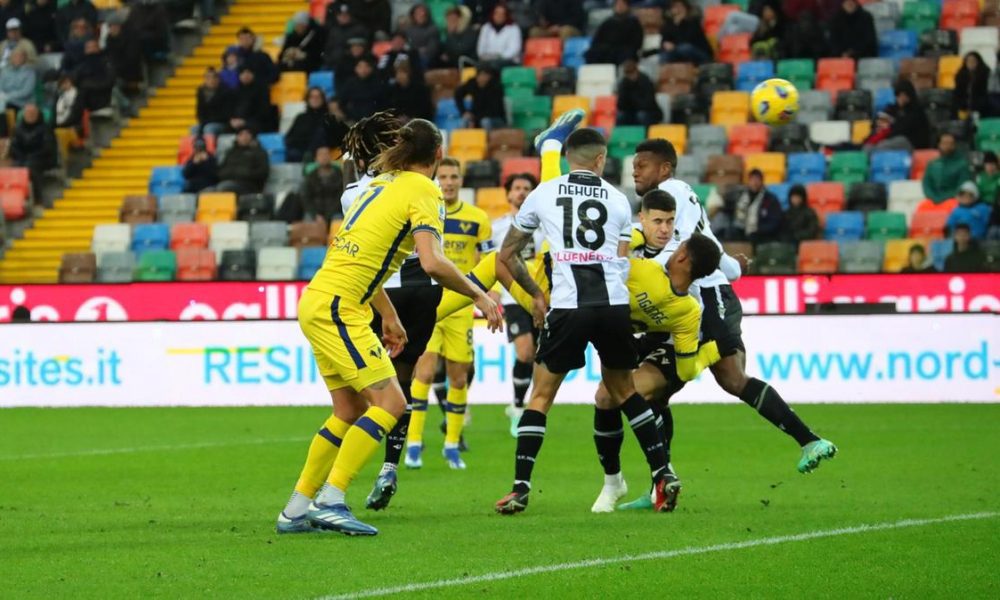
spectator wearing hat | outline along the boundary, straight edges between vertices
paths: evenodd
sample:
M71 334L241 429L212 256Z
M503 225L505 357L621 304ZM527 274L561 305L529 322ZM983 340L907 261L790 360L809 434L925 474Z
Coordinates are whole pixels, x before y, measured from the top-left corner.
M56 141L52 128L43 121L41 113L37 105L30 102L24 105L22 117L16 126L10 142L9 150L11 158L15 166L28 168L32 186L35 191L41 190L42 179L44 172L55 167L57 163Z
M340 108L348 121L355 122L376 112L385 107L387 99L386 86L383 82L375 73L375 59L369 55L360 59L355 68L355 75L342 86L338 87L337 101Z
M98 12L94 5L88 0L70 0L57 9L55 17L57 35L64 46L70 37L72 24L79 19L84 19L88 24L92 30L97 28L98 20Z
M946 223L947 229L952 230L960 224L967 225L973 239L978 240L985 239L990 219L991 206L980 201L978 188L974 182L967 181L960 186L956 197L958 204L951 212Z
M55 0L34 0L33 3L28 4L26 13L22 19L22 31L25 37L32 41L36 49L42 52L54 52L61 48L56 29L56 21L55 17L56 5Z
M249 27L242 27L237 34L237 43L229 47L226 52L234 51L239 59L240 68L248 68L252 70L256 81L263 85L269 86L278 80L278 70L268 54L256 48L257 37Z
M753 169L748 174L746 187L731 206L725 206L713 219L711 224L714 231L721 232L720 238L727 241L740 241L747 240L755 245L780 240L784 218L780 202L775 195L765 188L763 174L760 169Z
M222 84L218 72L211 67L205 70L203 84L197 89L196 106L198 125L195 132L198 136L206 134L217 135L227 131L233 114L236 93Z
M452 6L445 14L446 23L444 37L441 46L441 51L436 64L437 68L458 68L460 58L465 57L472 59L476 58L477 35L475 30L470 27L471 14L467 6Z
M345 2L333 2L328 5L325 22L327 27L325 47L323 53L323 64L331 70L337 67L348 50L348 41L356 38L362 38L368 42L372 39L369 30L359 22L355 21L349 5Z
M534 7L537 24L530 29L529 37L559 37L564 40L573 37L581 36L587 25L587 16L582 2L565 2L561 0L535 0Z
M407 42L410 48L415 48L423 67L427 69L439 55L441 34L438 28L431 19L430 12L425 4L420 3L413 6L409 13L409 22L404 30Z
M982 272L986 270L986 257L976 240L972 237L969 225L965 223L959 223L952 230L953 248L952 252L945 260L944 271L950 273L961 273Z
M121 13L116 12L107 19L107 34L105 38L105 50L117 77L124 82L123 90L131 96L138 95L143 79L142 48L138 37L125 31L125 19Z
M389 104L404 122L417 118L428 120L433 120L434 110L431 99L431 93L424 81L413 77L413 71L409 63L404 62L396 66L395 75L389 87Z
M993 151L985 151L983 157L983 169L977 177L976 184L980 194L981 201L994 206L998 204L998 190L1000 190L1000 167L997 156Z
M36 71L26 63L26 53L21 49L13 51L10 57L10 64L0 70L0 90L6 98L8 109L19 110L34 99L36 86Z
M623 64L623 78L618 82L617 101L617 123L625 125L640 125L646 127L652 124L662 122L663 114L655 98L656 91L653 83L646 75L639 70L635 59L628 59Z
M37 51L35 46L31 40L26 38L22 34L22 21L17 18L10 18L6 23L6 38L3 44L2 57L0 57L0 66L7 66L10 62L10 56L14 50L20 50L24 52L26 57L26 64L33 67L37 60Z
M713 52L703 29L699 17L693 14L688 0L674 0L670 5L670 12L661 29L662 46L661 57L662 63L690 62L698 65L712 60ZM642 37L640 29L640 42Z
M19 0L0 0L0 23L6 23L11 19L17 18L16 19L21 20L24 18L25 14L23 2Z
M295 14L292 20L294 28L285 37L280 56L280 67L282 71L300 71L311 72L318 69L322 63L322 56L325 45L325 30L311 18L308 12L300 11Z
M488 63L495 68L516 64L520 59L522 48L522 37L520 28L513 22L508 7L504 4L498 3L492 8L490 19L481 27L477 43L477 54L480 61Z
M619 65L629 58L637 58L643 41L643 31L639 20L630 11L630 3L626 0L615 0L613 7L613 13L610 17L600 24L592 39L591 45L585 54L586 63L610 63Z
M806 188L800 184L794 184L789 191L789 209L784 213L786 239L797 244L805 240L813 240L819 237L820 230L818 216L815 210L808 205Z
M939 157L929 162L923 177L923 190L926 198L935 204L940 204L955 197L960 186L967 181L970 175L970 166L965 154L956 150L956 141L954 135L946 132L940 136L938 147L940 153Z
M368 42L365 38L361 37L348 39L348 52L342 55L340 62L334 67L335 81L340 82L345 82L354 76L355 68L359 60L363 57L370 54L370 50Z
M917 243L912 245L909 250L907 265L902 268L901 272L908 274L933 273L937 271L928 259L926 252L922 244Z
M324 123L329 115L328 102L324 91L316 86L307 91L305 99L306 107L304 111L296 116L291 126L285 135L286 161L291 162L302 162L311 157L317 148L325 143L325 136Z
M503 87L495 71L490 66L481 66L477 71L475 78L469 80L456 89L454 96L455 103L469 127L480 127L486 129L500 128L504 126L506 118Z
M226 154L218 171L219 182L214 191L233 192L240 194L249 194L262 192L269 174L269 160L266 151L260 147L254 132L250 127L241 127L237 132L234 144Z

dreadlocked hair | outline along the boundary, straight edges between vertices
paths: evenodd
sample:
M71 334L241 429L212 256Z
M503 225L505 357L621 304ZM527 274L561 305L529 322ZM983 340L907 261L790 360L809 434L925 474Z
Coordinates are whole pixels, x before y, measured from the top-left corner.
M351 127L344 139L344 148L352 156L354 161L365 171L372 171L373 163L381 153L395 144L400 123L392 111L380 111L358 121Z
M427 166L434 165L437 159L437 153L442 144L442 135L434 124L423 119L413 119L393 133L397 139L391 147L383 150L371 166L371 170L381 173L399 170L405 170L413 166Z

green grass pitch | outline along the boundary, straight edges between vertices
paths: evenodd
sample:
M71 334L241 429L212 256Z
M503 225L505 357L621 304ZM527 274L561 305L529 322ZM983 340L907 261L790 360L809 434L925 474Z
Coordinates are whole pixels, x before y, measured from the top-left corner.
M439 457L441 437L430 418L423 471L402 471L400 490L388 511L373 514L362 507L382 454L358 478L348 497L357 514L382 530L376 538L356 539L332 535L276 536L271 529L298 473L310 436L327 414L322 408L0 410L0 598L194 598L311 598L574 562L744 542L751 546L591 566L426 589L408 595L419 597L569 597L1000 598L1000 516L935 523L765 545L751 545L755 540L856 526L1000 511L1000 405L799 406L799 414L822 435L838 443L841 455L807 477L795 472L798 448L745 406L682 405L675 407L675 465L685 485L676 513L592 515L588 510L603 481L591 438L591 408L557 405L549 419L548 435L535 471L535 486L528 512L510 518L492 514L492 503L510 488L513 445L501 407L473 407L466 472L450 472ZM633 437L627 434L623 459L631 497L646 487L648 474Z

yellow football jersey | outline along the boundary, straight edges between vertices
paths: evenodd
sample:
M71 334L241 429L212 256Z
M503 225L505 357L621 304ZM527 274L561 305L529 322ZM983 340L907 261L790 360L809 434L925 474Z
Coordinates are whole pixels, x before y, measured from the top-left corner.
M430 179L421 174L408 171L395 171L378 176L352 205L338 233L332 241L323 264L310 283L310 288L340 296L349 301L366 304L389 276L398 271L402 262L414 249L413 232L429 231L441 239L444 209L440 188Z
M459 200L454 207L446 207L444 226L444 254L463 272L469 272L475 267L479 259L479 252L487 252L493 249L491 221L485 211Z

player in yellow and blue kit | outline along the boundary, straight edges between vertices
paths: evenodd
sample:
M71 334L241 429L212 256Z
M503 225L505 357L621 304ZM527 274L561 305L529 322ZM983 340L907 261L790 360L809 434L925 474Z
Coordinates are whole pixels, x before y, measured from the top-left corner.
M433 124L417 118L398 130L396 144L382 153L371 167L380 174L354 203L329 248L325 262L304 292L299 305L299 324L312 347L317 365L333 398L334 412L313 439L300 479L276 526L279 533L330 530L350 535L376 535L377 529L356 519L345 503L346 489L405 410L406 402L388 355L400 353L408 338L382 285L416 248L423 270L441 284L473 299L494 329L502 328L498 306L445 257L441 248L443 206L439 190L430 179L442 157L440 133ZM374 308L382 316L382 340L370 329Z
M464 469L465 465L460 456L459 447L464 422L468 391L468 381L473 359L473 336L474 312L471 306L438 321L424 354L417 363L411 388L412 410L407 437L407 452L404 464L411 468L421 468L422 462L423 437L430 388L439 356L445 357L448 380L444 456L451 469ZM461 201L459 197L462 180L460 163L456 159L444 158L438 168L437 177L445 203L444 240L444 254L465 272L471 271L479 261L480 253L493 250L491 223L486 213L481 209Z

